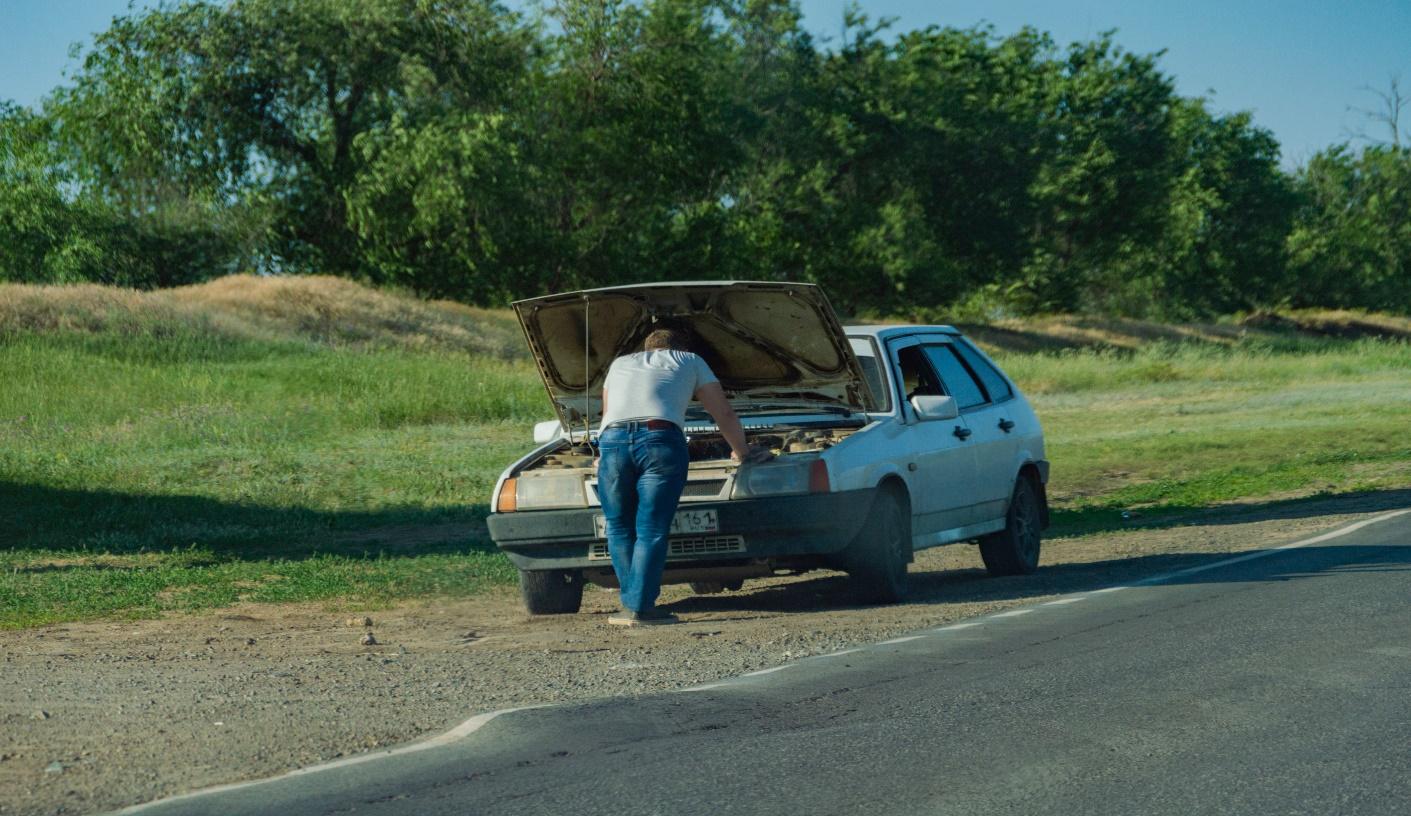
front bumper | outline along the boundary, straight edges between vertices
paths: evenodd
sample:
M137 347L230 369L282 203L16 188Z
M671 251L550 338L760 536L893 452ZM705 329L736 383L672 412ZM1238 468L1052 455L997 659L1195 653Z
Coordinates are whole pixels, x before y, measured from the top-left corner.
M685 554L670 556L670 565L684 565L695 562L836 554L845 548L865 523L876 489L712 502L690 502L688 510L715 509L719 520L718 536L740 536L744 547L738 551L697 555ZM594 517L601 514L601 508L525 511L491 514L487 520L491 537L521 570L609 568L607 560L589 558L590 547L603 541L595 536ZM692 536L672 537L688 544Z

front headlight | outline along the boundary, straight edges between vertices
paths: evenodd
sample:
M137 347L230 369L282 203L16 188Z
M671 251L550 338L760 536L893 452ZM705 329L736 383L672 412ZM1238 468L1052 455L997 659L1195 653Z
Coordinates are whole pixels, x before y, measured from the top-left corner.
M578 507L586 507L587 503L583 479L579 476L522 474L516 479L515 490L515 508L521 510Z
M822 465L821 460L815 459L800 461L777 460L766 464L744 465L737 470L733 497L738 498L809 493L811 465L816 462Z

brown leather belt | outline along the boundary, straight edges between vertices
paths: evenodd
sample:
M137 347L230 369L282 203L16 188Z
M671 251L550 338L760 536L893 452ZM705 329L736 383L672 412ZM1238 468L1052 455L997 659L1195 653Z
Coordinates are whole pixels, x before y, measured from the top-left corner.
M646 420L628 420L618 421L610 424L605 428L613 428L629 430L639 429L654 430L680 430L676 424L669 421L658 419L648 419Z

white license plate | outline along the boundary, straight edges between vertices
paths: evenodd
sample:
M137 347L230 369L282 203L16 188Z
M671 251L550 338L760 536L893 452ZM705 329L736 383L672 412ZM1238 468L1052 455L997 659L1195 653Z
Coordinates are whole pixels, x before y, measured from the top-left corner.
M717 510L713 509L681 510L675 514L670 530L671 535L684 535L719 532L719 528ZM605 517L601 515L594 516L595 536L601 539L606 539Z

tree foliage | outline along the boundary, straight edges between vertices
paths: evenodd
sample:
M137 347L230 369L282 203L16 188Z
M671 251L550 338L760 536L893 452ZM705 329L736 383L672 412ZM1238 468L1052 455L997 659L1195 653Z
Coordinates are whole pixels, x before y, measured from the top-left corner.
M1303 201L1288 241L1291 276L1299 285L1287 295L1292 304L1411 311L1411 149L1380 145L1355 153L1341 146L1317 154L1300 173L1296 182Z
M1185 318L1285 304L1407 308L1411 161L1398 145L1328 149L1292 175L1279 167L1279 144L1244 113L1212 114L1204 100L1179 97L1156 55L1125 52L1113 33L1063 47L1031 28L1004 38L985 28L894 31L853 9L838 44L815 42L791 0L556 0L527 17L491 0L187 0L115 18L40 113L7 106L0 136L0 277L29 280L106 280L141 286L167 285L244 268L273 272L325 271L485 304L557 290L661 279L760 278L819 282L845 311L916 315L1079 311Z
M359 139L396 126L404 127L454 111L495 109L507 103L531 39L502 9L486 0L235 0L226 5L192 2L118 18L97 39L71 86L57 92L52 107L78 165L111 201L137 216L206 195L259 212L269 226L265 250L284 268L315 269L354 275L366 273L348 217L345 196L369 162L368 151L355 147Z

